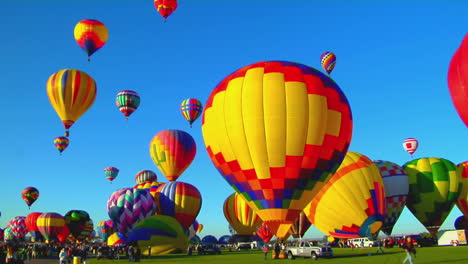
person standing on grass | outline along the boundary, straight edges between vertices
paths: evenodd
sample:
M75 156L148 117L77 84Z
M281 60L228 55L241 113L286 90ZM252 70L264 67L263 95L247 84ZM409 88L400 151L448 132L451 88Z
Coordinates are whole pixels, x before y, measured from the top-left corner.
M408 237L402 246L406 254L406 258L404 259L403 264L407 263L414 264L411 253L414 253L415 255L414 243L413 245L411 237Z
M264 254L264 260L267 260L268 250L269 252L268 246L265 244L262 250Z
M382 245L383 247L383 242L382 240L378 240L377 243L378 244L378 248L376 253L380 253L379 252L383 254L384 254L384 251Z

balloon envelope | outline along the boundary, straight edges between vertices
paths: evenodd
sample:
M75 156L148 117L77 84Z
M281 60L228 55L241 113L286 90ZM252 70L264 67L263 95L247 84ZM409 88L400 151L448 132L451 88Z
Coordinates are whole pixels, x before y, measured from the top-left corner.
M69 143L69 139L65 137L61 136L54 138L54 144L57 150L61 153L68 147Z
M144 170L140 171L136 174L135 179L136 184L142 184L148 182L152 182L157 181L157 177L156 173L150 170Z
M457 170L457 174L459 178L462 185L459 197L456 202L456 204L458 208L463 214L468 221L468 161L466 161L459 164L458 163Z
M418 146L418 140L417 140L414 138L408 138L404 140L403 144L403 148L411 155L417 150Z
M321 65L324 70L329 74L331 73L336 65L336 55L333 53L329 51L325 51L327 52L322 53L320 57Z
M26 187L22 192L21 194L23 199L29 207L38 199L39 195L39 191L34 187Z
M50 240L55 239L65 225L65 221L62 215L59 214L54 212L49 212L51 213L44 213L39 216L37 220L37 226L39 230L46 240Z
M42 240L43 238L42 233L41 235L40 231L37 226L37 221L38 217L43 213L38 212L34 212L29 214L28 214L25 219L25 223L26 227L34 240L35 242Z
M406 205L416 218L432 233L436 233L452 209L460 193L461 187L460 181L456 171L456 165L450 161L442 158L437 158L431 157L416 159L405 163L403 167L409 178L409 190L407 203Z
M192 125L194 121L196 121L202 112L203 107L201 102L197 99L193 98L188 98L181 102L180 108L181 112L185 119L189 122L190 126Z
M262 223L262 220L248 204L246 200L240 195L236 193L234 193L227 197L224 203L223 208L224 215L231 227L235 229L236 233L240 235L252 235L259 228Z
M118 176L119 170L118 168L112 167L107 167L104 169L105 175L105 176L108 180L112 182Z
M129 90L125 90L120 92L116 95L116 104L119 109L120 113L121 111L125 117L129 117L132 113L136 111L140 104L140 97L138 93L134 91Z
M220 82L210 95L203 112L202 129L205 146L213 164L236 192L242 195L251 207L278 237L282 237L289 232L291 226L305 207L336 170L344 157L350 143L352 131L352 120L351 111L345 95L334 81L316 69L301 64L285 61L267 61L252 64L237 70Z
M178 5L177 2L177 0L154 0L154 5L156 9L164 19L168 19L166 18L171 15L176 9Z
M356 152L348 152L345 158L337 171L330 180L320 191L314 198L304 211L306 215L316 228L328 235L338 238L345 238L368 237L378 232L383 225L385 212L385 192L381 175L378 168L368 157Z
M461 44L453 56L450 63L448 71L448 85L453 104L464 124L468 127L468 86L465 84L468 80L468 59L467 55L468 47L468 34L466 34Z
M77 23L74 29L74 36L75 40L80 47L84 50L88 57L88 58L98 50L104 46L108 39L108 31L105 25L101 22L97 20L91 19L84 19Z
M402 167L392 162L380 160L373 161L378 167L380 172L383 179L386 197L385 196L386 204L386 211L384 223L381 230L388 235L391 235L393 228L396 223L406 204L409 188L408 176Z

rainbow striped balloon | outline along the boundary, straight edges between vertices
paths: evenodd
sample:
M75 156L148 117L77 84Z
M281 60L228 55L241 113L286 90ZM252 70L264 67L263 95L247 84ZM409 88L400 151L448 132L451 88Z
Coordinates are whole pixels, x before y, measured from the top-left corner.
M108 39L108 31L105 25L101 22L97 20L91 19L84 19L77 23L74 29L74 37L79 46L84 50L88 57L88 61L90 60L90 56L98 50L104 46Z
M57 150L61 153L68 147L69 143L69 139L65 137L61 136L54 138L54 144Z
M320 57L321 65L324 70L329 74L332 72L336 64L336 56L334 53L327 51L323 53L322 53Z
M197 188L188 183L180 182L171 182L161 185L156 192L158 193L156 202L158 206L157 214L165 215L173 217L178 220L185 229L188 229L195 220L201 208L202 200L201 195Z
M189 98L184 100L183 100L180 106L180 108L181 112L185 119L189 122L190 126L191 128L193 123L199 117L202 112L203 108L202 103L197 99L193 98Z
M136 174L135 179L136 184L142 184L146 182L150 182L157 181L157 177L156 173L150 170L144 170L140 171Z

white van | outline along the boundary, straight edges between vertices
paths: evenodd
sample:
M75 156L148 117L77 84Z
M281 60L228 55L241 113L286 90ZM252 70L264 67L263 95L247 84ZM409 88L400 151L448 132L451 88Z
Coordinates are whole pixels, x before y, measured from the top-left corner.
M362 237L360 238L356 238L348 239L347 242L348 246L351 246L351 242L354 246L355 247L373 247L375 242L366 237Z

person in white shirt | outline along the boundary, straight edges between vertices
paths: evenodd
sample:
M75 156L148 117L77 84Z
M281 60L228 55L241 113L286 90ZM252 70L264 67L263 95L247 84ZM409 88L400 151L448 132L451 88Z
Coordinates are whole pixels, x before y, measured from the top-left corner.
M66 264L68 261L68 254L65 248L63 248L60 252L59 254L60 264Z

